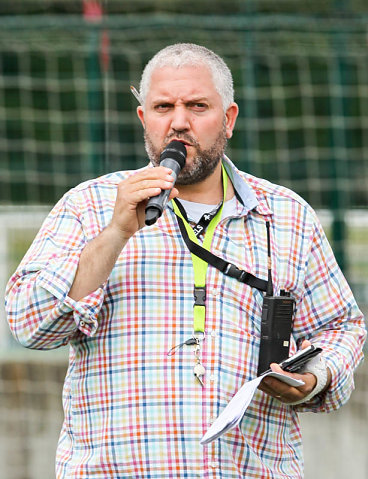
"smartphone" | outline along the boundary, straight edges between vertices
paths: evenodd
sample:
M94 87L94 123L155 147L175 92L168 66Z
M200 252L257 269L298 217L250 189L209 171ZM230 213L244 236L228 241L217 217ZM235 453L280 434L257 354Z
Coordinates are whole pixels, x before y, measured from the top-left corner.
M322 352L322 348L311 345L304 349L300 350L292 356L280 362L279 365L284 371L291 372L297 372L303 367L305 363L309 361L309 360ZM264 374L271 371L269 368Z

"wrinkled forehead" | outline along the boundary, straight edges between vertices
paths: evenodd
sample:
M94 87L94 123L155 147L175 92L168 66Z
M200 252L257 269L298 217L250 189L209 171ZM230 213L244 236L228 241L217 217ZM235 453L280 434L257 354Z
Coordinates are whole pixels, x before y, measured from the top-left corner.
M172 95L176 96L180 94L184 95L188 95L196 97L220 97L213 80L212 73L206 66L200 65L185 65L180 67L166 66L156 68L152 73L147 96L151 98L160 95L164 95L168 96Z

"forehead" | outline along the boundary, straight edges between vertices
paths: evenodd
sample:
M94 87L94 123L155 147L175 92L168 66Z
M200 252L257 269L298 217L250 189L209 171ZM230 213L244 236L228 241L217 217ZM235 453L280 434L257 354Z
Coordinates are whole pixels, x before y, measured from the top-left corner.
M212 74L208 67L199 65L197 66L190 66L172 67L168 66L156 68L153 72L151 78L148 96L151 100L158 96L196 96L208 98L215 100L221 100L213 81Z

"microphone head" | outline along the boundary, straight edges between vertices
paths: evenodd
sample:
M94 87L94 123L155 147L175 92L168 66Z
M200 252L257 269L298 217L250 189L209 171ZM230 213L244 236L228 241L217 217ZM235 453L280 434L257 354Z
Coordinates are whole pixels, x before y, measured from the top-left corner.
M160 164L164 160L168 158L175 160L179 164L181 169L182 169L185 164L187 153L186 146L181 142L176 140L172 140L166 147L162 152L160 156Z

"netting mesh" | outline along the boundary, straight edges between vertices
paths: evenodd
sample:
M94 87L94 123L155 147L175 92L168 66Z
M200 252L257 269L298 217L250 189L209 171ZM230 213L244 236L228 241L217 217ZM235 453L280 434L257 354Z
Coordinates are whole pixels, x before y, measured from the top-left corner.
M280 16L137 15L113 14L100 23L88 23L78 16L57 16L0 17L0 218L2 226L0 237L0 282L1 290L32 239L48 209L65 191L86 179L114 170L136 168L146 163L141 126L135 114L137 103L129 88L132 83L137 86L145 63L159 49L174 42L196 42L211 48L225 58L234 75L236 99L241 109L235 133L229 144L228 154L241 169L294 189L316 207L362 309L368 310L368 263L365 254L368 242L368 147L368 76L366 18L348 17L333 21L323 18ZM54 454L61 416L60 390L67 360L63 355L53 363L47 353L21 356L10 336L4 320L0 322L0 343L5 359L0 359L0 414L2 429L0 440L2 471L8 479L53 478ZM319 419L316 426L304 419L307 478L322 476L326 478L366 477L366 468L356 451L366 442L366 371L361 368L357 378L357 390L339 424L336 418ZM340 449L325 450L335 437L344 437ZM287 2L268 0L261 4L279 8ZM229 0L228 4L250 5L256 2L237 2ZM320 448L316 440L316 429L324 442ZM306 10L311 2L300 2ZM317 3L325 6L333 0Z
M336 200L342 208L361 207L367 205L367 112L368 68L365 24L357 20L340 23L293 21L286 17L275 20L231 18L227 19L184 16L173 18L162 16L132 16L115 16L102 24L89 24L73 17L43 19L41 23L27 19L24 23L1 25L0 42L0 127L2 131L0 143L0 201L7 203L53 203L70 187L82 180L115 169L135 168L145 163L141 128L135 116L136 101L130 94L129 85L138 83L143 65L160 48L174 41L192 41L206 45L225 57L234 75L237 102L240 106L240 115L234 137L230 144L229 153L238 166L252 173L293 188L317 207L329 207Z

